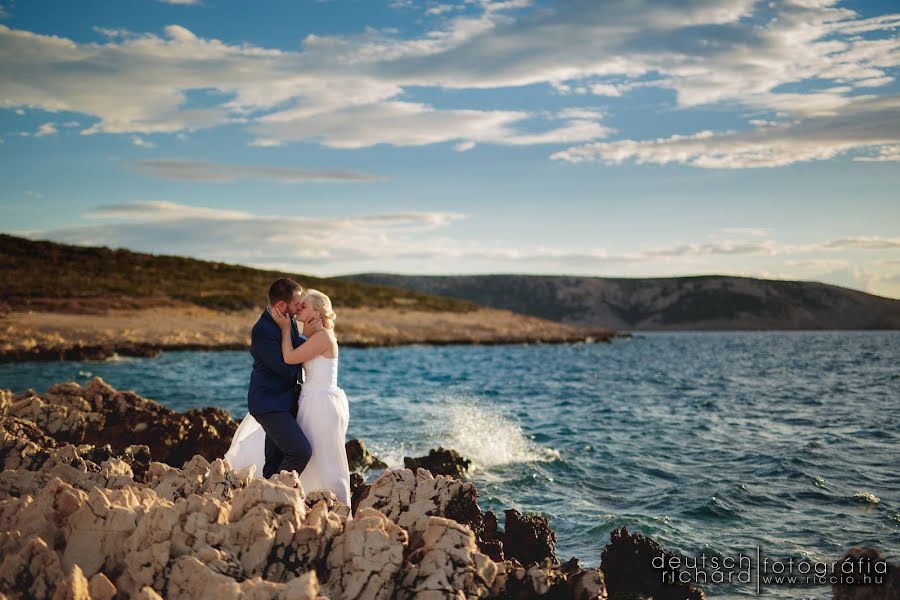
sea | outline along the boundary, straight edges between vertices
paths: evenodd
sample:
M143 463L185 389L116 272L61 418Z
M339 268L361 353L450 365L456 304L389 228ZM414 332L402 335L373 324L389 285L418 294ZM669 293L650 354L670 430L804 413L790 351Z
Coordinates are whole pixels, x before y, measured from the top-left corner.
M852 545L875 547L891 560L900 561L900 332L681 332L641 333L606 344L462 346L341 349L339 383L350 399L349 438L359 438L392 468L402 466L404 456L420 456L437 447L452 448L470 459L482 509L496 511L502 526L504 508L544 515L555 531L560 561L576 556L583 566L596 567L613 530L622 527L651 537L686 561L683 577L699 583L709 598L831 598L831 590L818 576L829 577L831 565ZM238 420L244 416L251 357L248 352L165 352L153 359L121 358L99 362L0 364L0 388L44 390L53 383L102 377L116 388L129 389L178 410L211 405L228 409ZM779 570L796 580L774 579Z

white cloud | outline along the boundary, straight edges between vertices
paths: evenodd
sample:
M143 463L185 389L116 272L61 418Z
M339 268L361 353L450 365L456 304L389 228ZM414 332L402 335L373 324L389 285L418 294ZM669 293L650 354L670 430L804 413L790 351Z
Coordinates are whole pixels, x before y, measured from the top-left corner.
M252 214L242 211L233 211L186 205L165 201L139 201L133 202L100 206L88 212L84 216L91 219L132 219L144 221L153 221L177 219L243 220L253 218Z
M598 83L590 86L590 90L592 94L600 96L617 97L621 96L624 90L623 86L605 83Z
M842 259L803 259L801 260L785 260L783 264L786 266L804 269L811 269L816 270L841 268L849 266L849 261Z
M411 272L461 272L516 272L635 276L684 275L711 272L825 281L885 295L900 296L900 282L895 282L898 260L890 256L861 263L854 253L870 252L877 256L900 249L900 239L871 236L845 236L802 245L784 244L755 235L755 228L735 228L737 237L701 242L682 242L618 251L600 247L576 248L514 245L498 240L474 242L457 238L454 226L467 216L450 212L395 213L316 218L293 215L265 215L236 210L156 200L103 205L83 215L95 223L31 233L32 237L85 245L100 245L226 261L264 267L327 274L406 268Z
M819 273L816 277L817 279L845 287L861 290L878 295L896 298L900 297L900 282L895 274L889 274L878 272L864 266L854 265L848 265Z
M426 14L435 16L440 15L454 11L458 10L462 10L463 7L459 5L449 4L438 4L428 8L425 12Z
M418 146L446 142L460 142L465 149L469 143L489 143L512 146L564 143L605 137L612 130L596 121L596 115L564 113L543 120L563 122L540 133L524 133L517 126L539 116L523 111L478 110L439 110L420 103L386 101L323 114L310 114L306 107L295 110L287 110L261 117L258 124L249 126L250 131L258 136L257 143L266 144L289 141L315 140L327 146L338 148L359 148L384 143L400 146Z
M28 197L34 199L39 199L44 198L44 195L38 192L31 190L25 190L24 194Z
M887 145L875 148L879 154L872 156L860 156L854 157L854 161L867 162L900 162L900 144L895 145Z
M34 137L42 137L52 135L54 135L59 132L56 126L53 122L48 122L39 126L38 130L34 133Z
M363 172L344 170L312 170L292 168L257 166L171 159L142 160L134 164L138 170L146 174L174 181L207 182L219 183L247 179L288 183L313 182L361 182L377 180L377 176Z
M444 243L431 235L466 216L457 213L439 212L378 214L335 218L314 218L290 216L265 216L236 211L187 205L165 201L144 201L101 206L87 214L88 218L114 221L102 224L72 227L33 233L32 237L85 245L102 245L244 263L262 266L295 262L292 266L298 270L334 263L382 259L400 255L413 249L419 252L436 252Z
M99 28L106 41L87 44L0 26L0 97L6 107L80 112L99 120L83 133L173 133L241 123L255 135L254 146L275 146L296 141L313 141L340 148L358 148L382 143L409 146L449 142L462 149L477 143L510 145L573 144L606 139L612 131L597 119L562 121L534 130L540 112L515 109L443 109L403 98L410 88L459 89L495 89L544 84L563 92L624 96L637 87L653 86L674 92L678 108L710 106L759 112L774 123L763 133L687 132L662 140L620 140L588 150L579 146L554 155L569 160L637 161L655 164L669 162L711 167L788 165L795 151L799 160L824 160L852 150L874 151L876 115L865 116L862 134L845 141L834 135L817 150L808 130L831 119L857 118L860 104L878 99L900 65L900 42L894 33L900 16L891 14L863 18L833 1L766 3L749 0L637 0L629 2L570 2L531 7L529 1L471 2L465 14L454 14L443 4L427 4L423 10L446 15L419 37L404 39L391 29L368 29L356 35L306 37L299 51L285 51L200 37L181 25L169 25L162 36ZM185 102L190 90L216 90L222 101L198 109ZM900 138L888 135L879 146L897 145Z
M156 144L134 134L131 138L131 143L137 147L148 148L148 149L156 147Z
M764 123L748 131L726 132L703 131L692 135L674 135L670 137L650 140L621 140L576 146L554 153L551 158L570 162L601 161L612 165L634 160L637 164L681 164L704 168L743 168L776 167L800 162L829 159L847 152L867 150L880 147L900 139L900 96L890 96L883 98L866 98L852 102L838 116L817 116L773 125Z
M769 235L772 233L772 229L768 228L750 227L727 227L719 229L724 234L744 236L761 237Z
M167 4L176 5L190 5L197 6L202 5L201 0L158 0L159 2Z
M825 249L856 249L877 250L900 249L900 238L888 238L876 236L847 236L849 237L839 238L822 243L821 247Z

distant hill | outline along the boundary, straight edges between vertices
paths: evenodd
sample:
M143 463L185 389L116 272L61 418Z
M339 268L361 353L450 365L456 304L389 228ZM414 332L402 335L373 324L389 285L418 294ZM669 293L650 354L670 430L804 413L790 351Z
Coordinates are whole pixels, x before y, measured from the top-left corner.
M83 247L28 239L0 234L0 311L14 309L50 310L66 312L94 312L110 308L143 308L187 303L220 310L239 310L266 305L269 284L279 276L293 277L305 288L316 288L333 297L336 306L378 308L401 306L423 311L467 312L478 308L466 300L435 297L417 292L382 286L334 279L327 279L173 256L163 256L97 247Z
M500 275L465 276L414 276L369 273L346 276L346 280L395 286L424 293L465 299L479 304L573 324L624 330L761 330L822 329L900 329L900 301L841 287L815 282L772 280L717 275L665 278L614 278L558 276Z

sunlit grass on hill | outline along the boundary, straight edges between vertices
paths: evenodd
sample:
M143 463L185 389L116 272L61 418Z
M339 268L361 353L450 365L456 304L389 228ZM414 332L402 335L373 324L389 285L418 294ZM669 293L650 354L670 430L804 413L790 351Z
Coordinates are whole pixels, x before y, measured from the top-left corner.
M323 278L174 256L161 256L103 247L83 247L0 235L0 285L6 310L52 310L58 312L96 312L114 308L142 308L191 304L216 310L235 311L263 306L267 303L266 293L271 282L280 275L294 278L305 288L316 288L331 296L336 307L357 308L405 307L419 311L464 312L475 310L477 306L469 301L433 296L386 286Z

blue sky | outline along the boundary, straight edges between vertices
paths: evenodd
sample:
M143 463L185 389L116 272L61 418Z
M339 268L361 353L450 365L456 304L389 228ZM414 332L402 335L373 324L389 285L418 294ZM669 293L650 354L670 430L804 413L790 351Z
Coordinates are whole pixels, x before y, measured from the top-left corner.
M611 2L358 0L259 2L204 1L58 2L0 0L0 231L43 239L197 257L323 275L373 271L412 273L551 273L639 277L716 273L824 281L900 298L900 12L888 2L673 0Z

